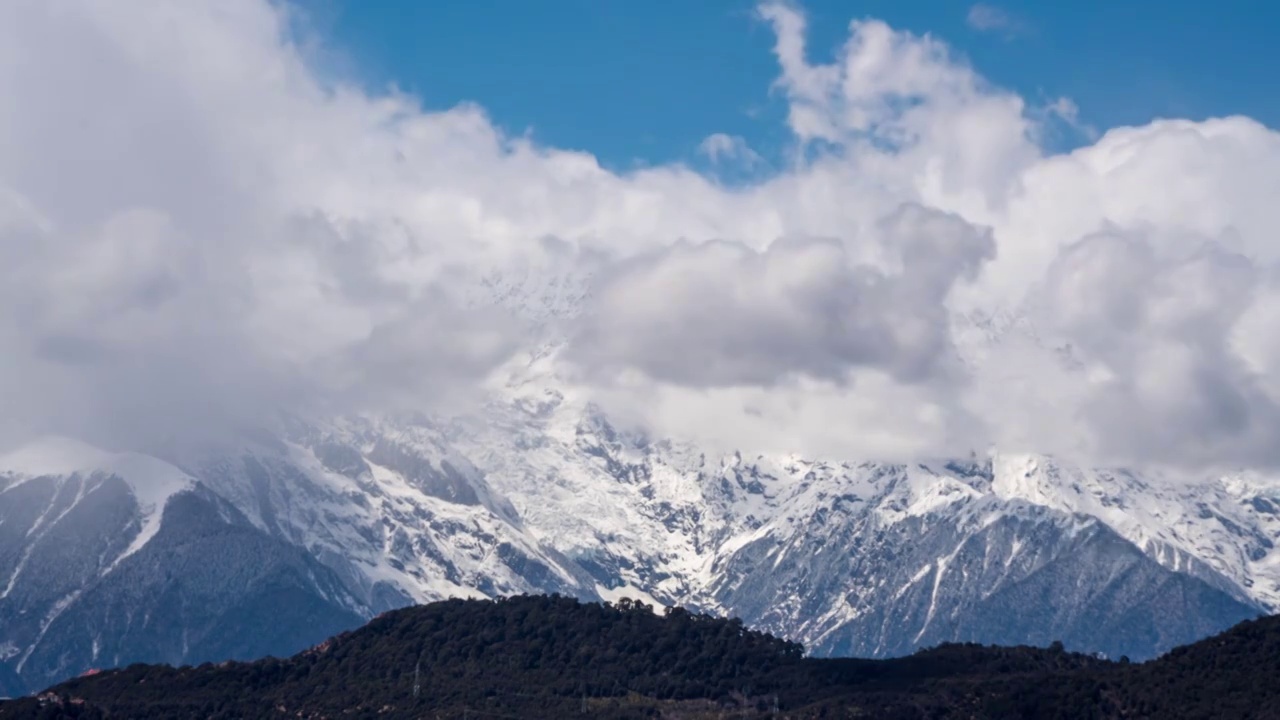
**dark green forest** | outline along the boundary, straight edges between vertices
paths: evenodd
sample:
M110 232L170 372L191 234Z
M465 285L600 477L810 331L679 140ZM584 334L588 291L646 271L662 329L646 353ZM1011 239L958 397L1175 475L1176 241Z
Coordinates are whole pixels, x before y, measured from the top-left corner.
M453 600L391 612L294 657L177 668L141 665L98 673L63 683L40 695L0 704L0 719L21 718L474 718L1066 718L1280 718L1280 621L1275 617L1246 622L1226 632L1143 664L1108 661L1051 648L944 645L903 658L880 660L806 658L801 646L744 627L740 621L719 619L675 608L658 615L643 603L587 604L565 597L525 596L493 601Z

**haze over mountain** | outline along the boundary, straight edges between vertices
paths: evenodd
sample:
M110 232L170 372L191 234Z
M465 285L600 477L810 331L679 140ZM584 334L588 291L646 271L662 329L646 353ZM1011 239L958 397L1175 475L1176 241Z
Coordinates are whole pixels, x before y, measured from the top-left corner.
M94 667L141 661L179 663L291 653L393 607L443 598L554 591L594 600L630 595L733 615L826 654L899 655L946 640L1045 644L1145 659L1280 604L1280 483L1274 439L1280 429L1280 319L1276 280L1280 133L1244 116L1111 129L1070 153L1051 150L1052 127L1085 124L1068 98L1029 99L992 85L941 39L857 19L829 62L812 59L802 7L766 1L755 12L772 34L791 150L784 166L730 183L681 163L611 171L590 154L504 133L477 105L430 111L410 95L373 92L330 72L296 8L266 0L76 1L0 5L0 273L0 692L28 692ZM715 133L704 146L715 163L753 163L744 140Z

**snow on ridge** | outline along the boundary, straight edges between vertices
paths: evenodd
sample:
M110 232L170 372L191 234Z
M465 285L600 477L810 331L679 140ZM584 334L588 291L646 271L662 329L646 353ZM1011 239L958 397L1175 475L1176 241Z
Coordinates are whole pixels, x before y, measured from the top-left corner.
M612 588L597 583L594 587L595 592L602 600L612 603L617 603L625 598L640 601L650 606L655 614L661 614L667 604L654 598L651 594L629 585Z
M43 476L65 476L77 473L86 474L100 472L118 476L128 484L140 505L160 505L174 494L192 486L194 480L177 467L153 457L133 452L113 453L75 439L49 435L0 457L0 472L9 472L24 476L28 479Z
M1172 477L1164 473L1076 466L1047 456L997 454L993 459L993 493L1002 500L1019 499L1062 512L1095 518L1141 549L1147 555L1171 570L1204 577L1219 575L1235 585L1243 596L1272 609L1280 608L1280 552L1275 552L1275 539L1280 537L1280 519L1270 509L1280 490L1265 477L1241 476Z
M22 480L6 489L11 489L27 480L45 476L63 477L75 474L87 475L98 473L117 476L127 484L138 505L141 525L139 533L121 555L114 560L108 571L147 544L159 530L164 507L170 497L194 486L194 479L173 465L153 457L133 452L114 453L75 439L57 436L46 436L0 457L0 472L18 475Z
M62 476L100 468L109 462L112 454L86 443L66 437L48 436L37 440L0 457L0 471L10 472L29 477L52 476Z

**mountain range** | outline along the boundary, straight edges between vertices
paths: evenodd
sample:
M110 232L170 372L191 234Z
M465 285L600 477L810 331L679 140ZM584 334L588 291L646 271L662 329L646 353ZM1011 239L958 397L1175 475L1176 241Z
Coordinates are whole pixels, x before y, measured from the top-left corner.
M1253 471L1196 475L1088 466L1049 456L992 451L909 463L711 450L696 443L626 429L558 370L555 322L582 307L585 280L549 281L536 275L477 283L476 304L515 308L551 338L494 373L483 399L465 414L409 413L280 418L270 424L204 442L108 449L65 437L41 437L0 456L0 696L28 693L91 669L157 661L174 665L290 654L393 608L438 600L549 592L605 602L625 597L728 616L804 645L815 656L890 657L947 642L1049 645L1140 661L1280 607L1280 478ZM962 359L1001 350L1003 342L1045 344L1016 317L963 318L954 333Z
M993 453L907 464L704 451L693 444L624 431L588 399L537 370L536 357L469 417L359 416L318 422L292 418L275 428L192 450L114 451L59 437L42 438L0 457L0 695L29 693L87 670L146 661L174 664L287 655L393 608L448 598L489 598L525 593L557 593L587 600L635 599L729 616L803 644L816 656L890 657L949 641L1045 645L1059 640L1072 650L1143 660L1275 609L1280 602L1280 481L1253 472L1176 479L1134 470L1084 467L1044 456Z

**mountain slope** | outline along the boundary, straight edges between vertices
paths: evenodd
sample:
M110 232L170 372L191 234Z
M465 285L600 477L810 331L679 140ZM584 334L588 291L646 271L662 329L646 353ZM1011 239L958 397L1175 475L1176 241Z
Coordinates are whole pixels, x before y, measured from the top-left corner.
M130 463L103 463L107 469L53 476L10 475L0 495L0 571L7 583L0 598L0 690L12 694L28 691L93 667L116 666L142 660L174 663L291 653L314 642L315 637L354 626L363 619L363 609L332 571L300 549L253 527L237 509L182 473L151 458ZM139 483L156 480L156 468L184 481L163 486L172 494L138 492Z
M838 501L817 521L786 537L784 547L768 535L745 546L729 558L718 571L717 601L754 625L805 638L820 655L880 657L900 655L943 642L974 642L1045 645L1058 639L1073 649L1146 658L1172 646L1190 642L1256 615L1258 609L1196 578L1165 569L1099 522L1081 517L1067 517L1033 506L1011 507L980 496L949 514L908 517L888 525L850 513Z

